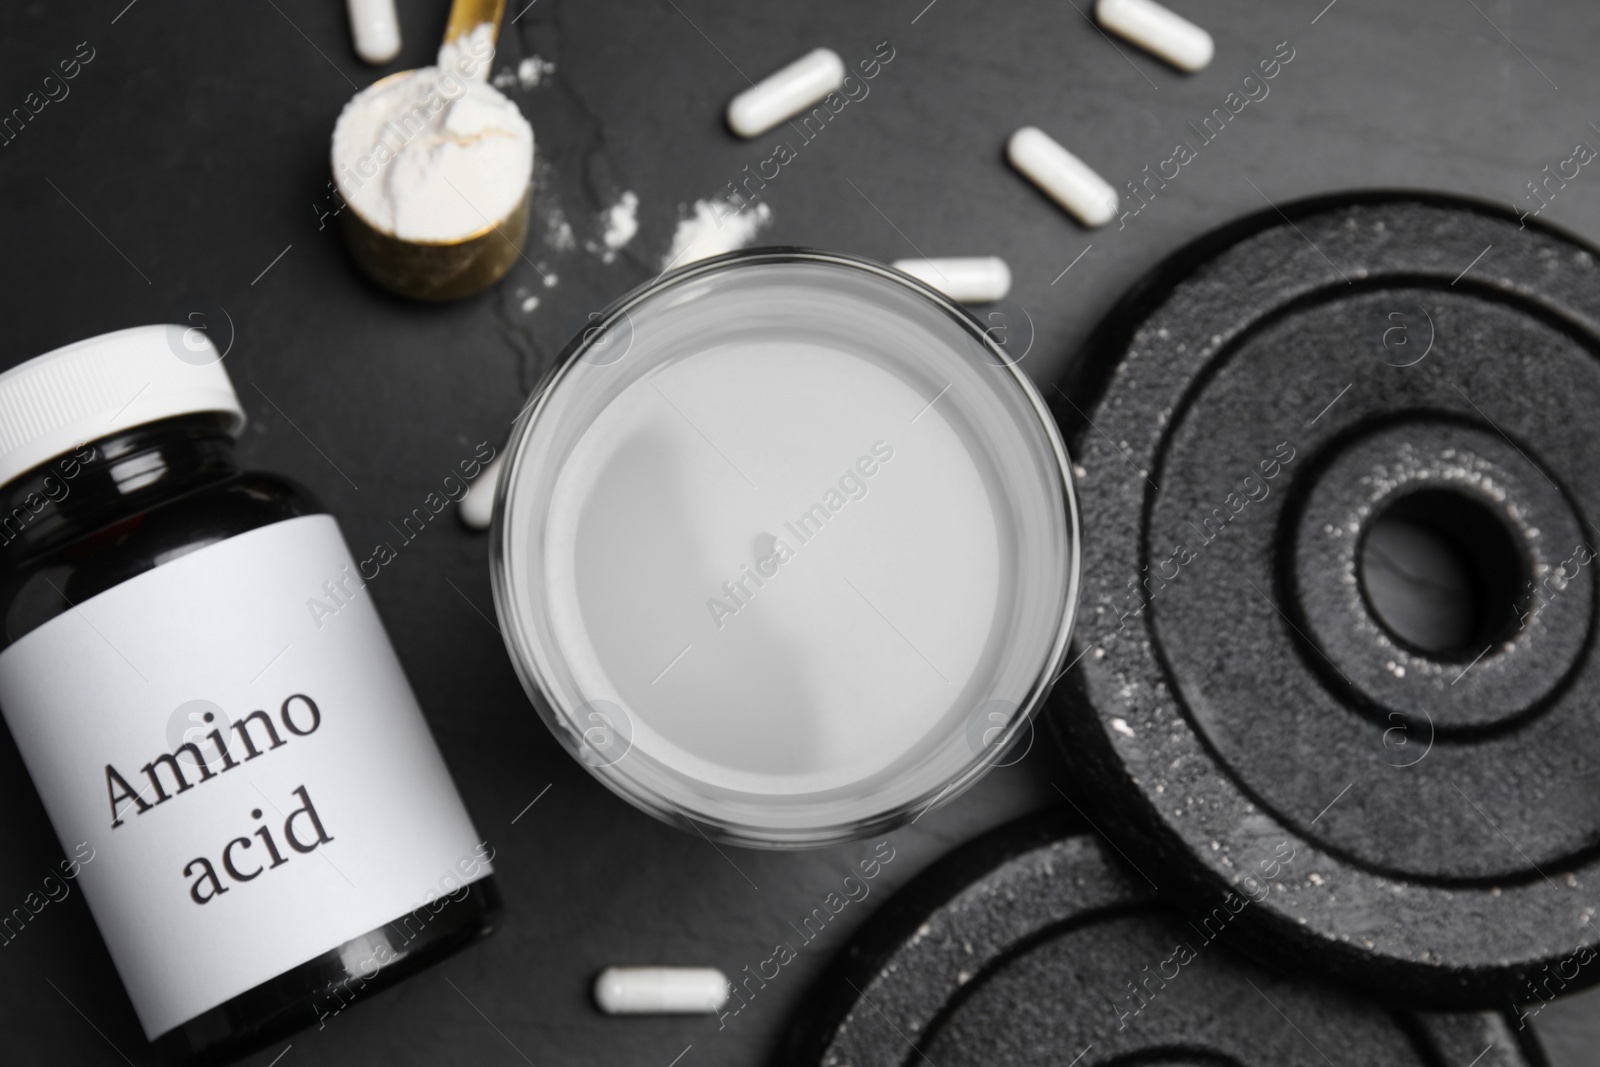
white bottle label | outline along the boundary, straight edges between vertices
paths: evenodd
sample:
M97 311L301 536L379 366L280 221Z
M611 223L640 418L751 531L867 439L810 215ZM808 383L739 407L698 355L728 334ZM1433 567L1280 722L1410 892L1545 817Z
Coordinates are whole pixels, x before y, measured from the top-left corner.
M78 604L0 652L0 706L64 847L88 841L95 854L78 879L147 1035L152 1038L281 973L411 912L415 919L386 928L394 959L435 912L425 905L489 873L487 859L333 518L317 514L279 522L192 552Z

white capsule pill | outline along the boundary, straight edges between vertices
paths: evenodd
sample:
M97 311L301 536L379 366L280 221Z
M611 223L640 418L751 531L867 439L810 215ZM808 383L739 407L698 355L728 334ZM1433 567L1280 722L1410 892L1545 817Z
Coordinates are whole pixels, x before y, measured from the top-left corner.
M838 54L828 48L819 48L796 60L735 97L728 106L726 120L731 130L740 136L748 138L757 136L793 117L842 87L846 74L844 63Z
M1005 261L999 257L977 257L904 259L893 262L895 268L914 277L956 301L964 303L983 303L1001 300L1008 294L1011 283L1011 273Z
M1114 189L1087 165L1036 127L1024 127L1016 131L1008 141L1007 156L1012 165L1070 213L1088 226L1100 226L1111 220L1117 213L1119 198Z
M357 55L371 65L383 65L395 59L401 48L400 32L394 0L348 0L347 6Z
M497 488L497 484L502 462L502 455L498 455L485 466L469 487L467 493L460 499L459 516L462 523L471 529L478 530L486 529L491 523Z
M1214 43L1210 33L1152 0L1097 0L1095 14L1101 26L1186 72L1196 72L1207 66L1214 55Z
M594 998L598 1007L607 1014L647 1014L714 1013L720 1010L728 999L729 983L721 971L715 968L669 967L610 967L598 974L594 986Z

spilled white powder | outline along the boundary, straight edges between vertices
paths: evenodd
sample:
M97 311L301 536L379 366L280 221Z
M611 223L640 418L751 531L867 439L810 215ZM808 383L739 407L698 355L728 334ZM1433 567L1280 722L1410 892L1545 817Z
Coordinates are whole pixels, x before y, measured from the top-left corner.
M518 86L525 90L537 87L557 71L555 62L545 60L536 55L522 60L515 69L507 68L495 74L491 83L498 88L507 88Z
M546 61L536 55L521 61L517 68L517 78L523 89L529 89L538 86L548 76L555 73L557 68L554 62Z
M559 251L570 251L576 247L576 241L572 228L559 207L553 207L549 212L545 220L545 242Z
M515 209L531 182L534 148L533 131L514 103L480 78L486 73L493 48L475 32L440 50L446 67L426 67L375 83L352 98L338 118L332 140L332 167L339 194L361 217L376 228L409 240L449 240L470 235L504 219Z
M739 210L726 200L698 200L693 207L693 214L680 220L675 231L671 248L662 261L662 271L742 248L751 243L760 231L770 224L772 216L771 208L765 203Z
M587 248L601 256L602 262L609 264L615 260L619 252L631 241L638 231L637 211L639 203L637 195L631 191L625 191L617 203L601 213L600 218L603 229L599 243L590 242Z

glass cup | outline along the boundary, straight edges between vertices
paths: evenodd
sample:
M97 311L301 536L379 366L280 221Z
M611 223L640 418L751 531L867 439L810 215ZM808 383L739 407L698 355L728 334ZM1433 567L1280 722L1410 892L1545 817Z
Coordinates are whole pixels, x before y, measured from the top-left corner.
M1077 602L1079 529L1068 456L1051 415L1000 336L934 290L892 269L848 255L766 248L699 262L643 285L594 317L516 423L501 476L490 550L495 600L509 652L532 702L563 745L612 791L662 819L740 845L807 848L882 832L958 795L1013 750L1062 667Z

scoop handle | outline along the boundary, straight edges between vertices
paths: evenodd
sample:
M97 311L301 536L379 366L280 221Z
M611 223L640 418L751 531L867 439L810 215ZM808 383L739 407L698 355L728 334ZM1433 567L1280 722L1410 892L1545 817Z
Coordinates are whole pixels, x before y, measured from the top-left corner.
M488 24L490 28L490 45L496 43L498 29L504 13L505 0L453 0L449 13L442 43L447 46L459 37L472 31L480 24Z

